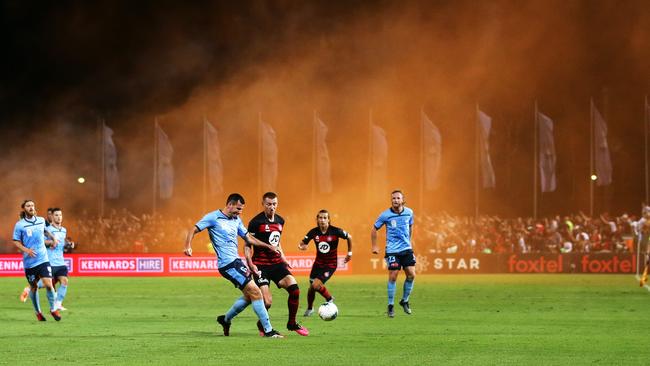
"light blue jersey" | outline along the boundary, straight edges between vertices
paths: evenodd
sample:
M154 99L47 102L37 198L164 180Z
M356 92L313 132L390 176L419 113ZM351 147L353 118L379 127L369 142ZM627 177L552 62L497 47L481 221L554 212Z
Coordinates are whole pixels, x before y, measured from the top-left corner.
M217 263L219 269L239 258L238 251L237 235L243 238L248 232L244 226L239 216L230 218L224 214L220 209L207 214L195 225L200 232L207 228L213 248L217 254Z
M396 213L390 208L382 212L374 225L375 229L378 230L384 225L386 226L386 248L384 252L394 254L407 250L412 250L410 239L411 232L410 227L414 224L413 212L410 208L404 207L401 213Z
M25 269L32 268L43 263L48 262L48 256L44 241L45 239L44 233L45 221L42 217L35 216L30 219L23 218L17 222L14 229L13 240L21 242L23 246L35 251L36 255L35 257L31 257L26 253L23 252L23 264Z
M59 228L55 227L53 223L45 229L53 236L57 239L58 243L55 249L51 247L47 248L47 252L51 267L58 266L65 266L63 255L64 248L65 244L65 240L67 236L67 232L66 228L62 226Z

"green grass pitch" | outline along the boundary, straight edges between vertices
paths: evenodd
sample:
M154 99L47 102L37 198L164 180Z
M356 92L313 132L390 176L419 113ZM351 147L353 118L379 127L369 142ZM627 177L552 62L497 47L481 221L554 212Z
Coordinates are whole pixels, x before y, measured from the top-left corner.
M47 314L48 322L37 322L29 302L20 304L18 296L25 283L23 278L0 278L0 365L121 365L125 364L156 365L216 364L223 365L507 365L647 365L650 361L648 342L650 313L650 292L639 287L631 275L511 275L427 276L417 277L411 300L413 315L406 315L398 306L393 320L386 317L386 278L382 276L337 276L327 284L339 308L339 318L329 323L316 317L301 318L305 308L307 279L299 276L302 294L298 320L312 332L308 338L286 331L286 291L273 288L274 304L270 312L273 326L286 335L286 339L264 339L257 335L253 310L248 308L233 321L230 337L224 337L214 318L227 310L239 292L223 278L72 278L61 322L56 322ZM41 289L42 310L47 311L45 295ZM401 273L398 284L398 301L403 278ZM316 304L323 299L317 294Z

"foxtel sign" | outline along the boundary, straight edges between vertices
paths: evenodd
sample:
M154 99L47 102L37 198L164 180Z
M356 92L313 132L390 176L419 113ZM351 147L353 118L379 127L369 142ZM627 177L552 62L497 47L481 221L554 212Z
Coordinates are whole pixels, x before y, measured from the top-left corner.
M603 274L626 273L636 273L636 255L624 254L596 253L598 254L577 254L537 255L509 255L507 262L507 273L599 273Z

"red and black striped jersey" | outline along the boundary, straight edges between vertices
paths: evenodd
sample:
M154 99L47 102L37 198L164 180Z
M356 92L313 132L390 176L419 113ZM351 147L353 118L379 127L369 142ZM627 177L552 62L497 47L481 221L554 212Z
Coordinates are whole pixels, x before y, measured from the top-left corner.
M248 231L257 239L261 241L275 246L279 246L284 225L284 219L275 213L274 220L270 221L263 211L250 220L248 227ZM279 252L272 251L266 248L254 246L252 260L255 265L269 265L283 263L282 257Z
M314 265L318 265L332 268L336 268L337 264L337 251L339 240L339 238L348 239L348 233L340 228L330 225L324 234L323 234L318 226L310 230L305 236L302 241L306 245L313 239L317 249L317 253Z

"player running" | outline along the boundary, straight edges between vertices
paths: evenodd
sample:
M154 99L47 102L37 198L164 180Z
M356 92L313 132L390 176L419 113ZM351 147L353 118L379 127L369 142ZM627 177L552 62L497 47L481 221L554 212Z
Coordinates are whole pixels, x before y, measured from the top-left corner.
M45 287L51 315L57 321L61 321L61 315L54 305L56 294L52 281L52 274L45 244L45 222L44 218L36 216L36 210L34 201L30 200L25 200L21 205L22 210L20 214L20 219L15 225L13 237L14 244L23 255L23 263L27 280L30 286L29 298L31 299L38 321L47 321L41 311L37 284L40 279ZM53 238L54 245L64 245Z
M406 314L411 314L409 302L409 297L412 290L415 277L415 267L416 261L410 241L412 233L412 227L414 222L413 211L409 208L405 207L404 195L400 190L396 190L391 193L391 207L380 214L372 229L371 233L372 253L377 255L379 252L377 245L377 232L382 226L386 225L386 237L385 260L389 271L387 288L388 298L388 305L387 314L389 318L394 318L394 300L396 289L396 283L399 272L403 267L406 277L403 287L403 296L399 303Z
M52 240L45 240L48 258L52 269L52 281L55 288L57 283L60 283L57 293L57 297L55 301L55 309L63 311L68 310L62 304L67 292L68 280L68 269L65 263L63 256L67 234L67 229L62 226L63 216L61 208L48 208L48 215L52 220L49 226L46 225L45 234L56 239L57 243ZM29 294L30 287L26 287L20 297L24 303ZM44 288L42 281L38 281L38 288Z
M299 286L289 270L290 266L282 251L280 241L284 225L284 219L276 213L278 202L277 194L273 192L268 192L263 195L262 202L264 210L256 216L249 222L248 231L257 239L272 246L273 250L260 246L253 247L248 243L245 248L245 256L248 264L254 274L255 280L262 292L266 309L270 308L272 304L272 297L269 287L269 281L273 281L277 287L285 289L288 293L288 318L287 329L295 332L302 336L308 336L310 331L296 322L296 316L299 305ZM257 328L262 331L260 322Z
M299 244L299 250L307 250L309 242L313 240L317 249L316 258L310 274L310 285L307 298L307 309L304 314L307 318L314 313L313 306L316 291L324 297L327 302L333 302L334 298L329 292L324 284L332 277L337 268L338 262L337 253L339 238L347 239L348 252L344 260L346 264L352 257L352 237L345 231L337 227L330 225L330 218L328 210L320 210L316 216L317 227L311 229L305 236Z
M644 206L642 212L642 217L637 223L636 227L638 238L638 244L641 251L643 251L644 264L644 269L641 276L640 281L640 286L643 287L648 281L648 272L650 264L650 206Z
M67 310L62 304L67 292L68 282L68 269L65 263L63 255L67 234L67 229L62 226L63 217L62 208L52 208L52 224L45 229L57 240L58 244L53 242L48 247L48 257L52 266L53 284L60 283L59 287L57 290L57 297L55 303L55 307L59 310L63 311Z
M189 231L185 242L184 255L192 256L191 242L194 236L207 228L214 251L217 255L217 264L220 274L242 291L243 295L237 299L225 315L218 316L217 321L223 328L224 336L228 336L232 319L252 303L253 309L258 317L263 328L263 336L273 338L284 338L281 334L272 328L267 310L265 307L261 291L252 279L251 272L238 256L237 236L239 236L249 245L266 247L271 251L278 250L273 246L255 239L244 227L240 217L245 203L244 199L239 193L233 193L227 199L225 208L208 213Z

